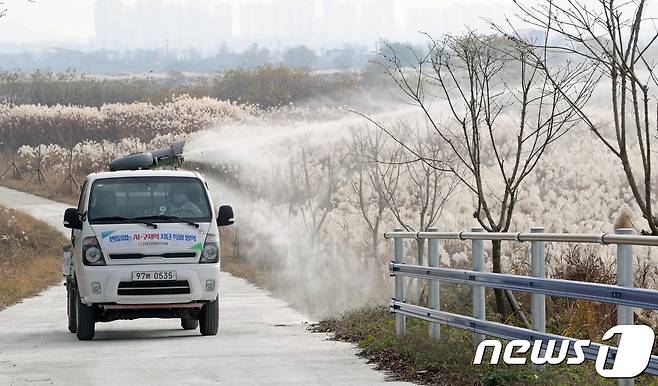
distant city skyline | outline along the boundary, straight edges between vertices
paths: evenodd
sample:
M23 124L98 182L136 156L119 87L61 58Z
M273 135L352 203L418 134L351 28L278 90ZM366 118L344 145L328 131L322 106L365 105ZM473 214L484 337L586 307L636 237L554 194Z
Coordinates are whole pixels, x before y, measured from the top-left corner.
M202 54L213 53L223 48L235 51L243 50L253 43L270 48L280 48L303 44L315 49L337 47L347 44L372 46L379 38L413 42L425 41L418 31L425 31L434 34L463 30L467 24L481 29L486 28L482 17L503 20L504 15L513 11L513 4L508 0L431 1L427 0L67 0L66 6L47 1L4 0L9 13L0 20L0 43L6 52L7 47L63 45L70 45L86 50L103 48L120 50L137 48L178 50L194 48Z

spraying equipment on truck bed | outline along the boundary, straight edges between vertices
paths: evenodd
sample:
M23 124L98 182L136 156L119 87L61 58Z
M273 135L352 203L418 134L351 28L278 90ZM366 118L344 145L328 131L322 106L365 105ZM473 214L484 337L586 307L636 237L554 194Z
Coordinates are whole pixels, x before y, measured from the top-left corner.
M171 166L175 168L181 167L184 161L182 154L185 144L185 140L175 142L168 148L156 150L150 152L138 153L133 154L116 159L110 162L109 171L134 170L141 170L157 168L167 166Z

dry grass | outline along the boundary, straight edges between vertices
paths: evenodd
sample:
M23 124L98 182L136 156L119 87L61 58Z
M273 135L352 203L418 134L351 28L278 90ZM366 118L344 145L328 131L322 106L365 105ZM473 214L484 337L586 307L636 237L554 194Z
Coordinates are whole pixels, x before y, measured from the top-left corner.
M260 288L265 289L282 297L285 294L277 293L278 288L274 280L277 276L276 266L272 264L265 264L263 261L257 262L247 259L244 255L244 251L248 251L251 245L249 241L242 238L239 243L239 247L236 249L236 226L220 228L221 248L221 269L235 276L246 280Z
M29 181L29 176L22 179L15 179L10 176L5 178L0 181L0 185L16 190L33 194L53 200L70 204L73 206L77 206L77 201L79 194L79 190L70 194L68 190L68 185L61 186L64 181L65 183L65 177L57 175L47 175L48 180L43 183L38 183L34 177L32 181ZM79 184L84 178L78 178Z
M0 310L27 297L34 296L47 287L58 283L61 279L61 267L60 260L61 248L66 242L65 236L46 224L18 211L8 209L0 206Z
M558 298L550 297L547 302L548 314L553 316L547 322L550 331L558 334L597 341L601 338L604 332L616 324L616 305L565 298ZM593 246L573 245L556 258L556 267L553 277L559 279L606 284L616 284L615 267L611 264L606 264L601 256L601 252Z
M395 335L395 319L386 306L373 306L347 312L338 319L325 320L311 327L314 332L331 332L334 339L356 343L360 349L360 355L375 364L376 368L390 372L392 380L401 380L430 385L477 385L490 386L513 385L613 385L615 380L608 380L595 374L593 361L577 366L558 365L545 367L543 371L533 372L531 365L490 365L486 362L481 365L472 365L475 352L471 334L467 331L443 326L440 341L433 341L428 338L428 323L411 317L407 319L407 334L399 339ZM652 376L644 376L637 379L637 384L653 384Z
M15 160L22 174L16 177L9 168L11 164L11 156L5 151L0 153L0 175L6 173L0 181L0 185L16 190L26 192L57 201L75 205L79 196L79 190L72 186L70 191L67 176L67 169L45 166L43 171L46 181L39 183L34 168L29 166L24 162L19 159ZM74 178L81 185L86 175L76 171Z

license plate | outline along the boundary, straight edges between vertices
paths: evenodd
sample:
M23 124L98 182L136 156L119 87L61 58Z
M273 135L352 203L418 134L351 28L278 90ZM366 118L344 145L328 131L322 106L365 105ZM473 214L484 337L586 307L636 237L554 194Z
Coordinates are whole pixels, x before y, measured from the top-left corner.
M132 273L132 281L140 281L161 280L176 280L177 276L177 271L137 271Z

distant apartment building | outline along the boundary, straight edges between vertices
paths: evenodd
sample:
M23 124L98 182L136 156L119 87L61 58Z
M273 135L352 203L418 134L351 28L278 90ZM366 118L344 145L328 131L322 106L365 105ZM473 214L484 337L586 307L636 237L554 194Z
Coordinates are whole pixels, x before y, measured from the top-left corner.
M169 50L184 50L192 48L204 53L216 52L221 46L238 52L255 43L273 50L303 44L315 49L328 49L341 48L346 45L366 45L373 48L380 38L391 40L420 40L419 30L439 24L440 14L437 7L400 12L400 0L244 0L240 1L220 0L97 0L95 4L96 29L93 47L116 50L140 48L153 48Z

